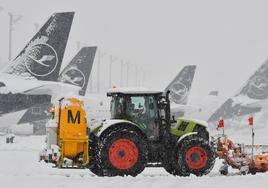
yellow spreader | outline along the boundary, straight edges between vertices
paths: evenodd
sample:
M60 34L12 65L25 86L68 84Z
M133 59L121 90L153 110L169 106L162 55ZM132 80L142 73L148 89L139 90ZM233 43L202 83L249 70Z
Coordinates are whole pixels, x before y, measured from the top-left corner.
M61 167L77 167L81 168L86 166L89 162L88 145L88 131L87 126L86 113L84 109L84 102L75 98L62 98L56 102L55 107L51 108L52 118L46 127L47 129L47 147L43 153L43 159L48 162L53 162L56 166Z

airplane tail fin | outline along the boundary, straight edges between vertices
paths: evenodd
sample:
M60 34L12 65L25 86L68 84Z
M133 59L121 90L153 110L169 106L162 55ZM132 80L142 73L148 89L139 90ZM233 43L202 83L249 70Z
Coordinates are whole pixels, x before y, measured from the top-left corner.
M59 77L58 81L70 84L81 87L81 89L79 92L80 95L84 96L87 88L90 75L94 60L97 47L83 47L78 53L64 69L61 73Z
M58 78L67 42L73 19L74 12L65 12L61 13L56 13L52 15L49 19L30 41L14 60L8 65L4 71L4 73L20 76L29 79L34 79L50 81L56 81Z
M260 111L262 109L259 107L250 107L246 105L253 101L259 101L266 100L268 97L268 60L266 60L257 70L247 81L239 91L234 97L227 99L211 116L208 120L210 122L218 121L220 118L229 119L237 116L241 116L249 114L252 114Z
M178 104L186 104L188 100L188 96L190 92L191 87L195 72L196 66L197 65L188 65L190 66L185 66L166 88L165 91L170 90L170 100L175 103Z
M260 100L264 100L268 98L268 61L267 59L248 80L237 95L244 95L250 98L251 99Z

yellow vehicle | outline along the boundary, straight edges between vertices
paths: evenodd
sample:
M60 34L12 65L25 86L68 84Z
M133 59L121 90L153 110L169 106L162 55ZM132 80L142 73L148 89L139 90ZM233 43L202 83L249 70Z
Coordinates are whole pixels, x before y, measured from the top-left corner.
M45 160L47 162L51 162L55 164L59 167L86 167L89 162L88 145L88 131L87 126L86 113L84 109L84 104L81 100L74 98L62 98L56 102L55 107L51 108L52 118L47 125L46 129L47 135L46 141L47 145L46 149L41 153L40 158L41 160Z

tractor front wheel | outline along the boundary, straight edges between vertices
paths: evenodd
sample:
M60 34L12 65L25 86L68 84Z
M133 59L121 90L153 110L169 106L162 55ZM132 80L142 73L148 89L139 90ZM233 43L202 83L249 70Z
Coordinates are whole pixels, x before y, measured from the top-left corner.
M185 172L191 173L197 175L195 176L200 176L208 174L212 169L214 167L215 159L215 154L214 149L209 143L209 141L199 137L191 137L191 138L183 140L180 144L180 145L177 152L177 166Z
M164 158L162 164L163 162L163 166L166 171L171 174L175 176L188 176L191 174L189 173L184 169L183 169L181 165L176 164L178 156L176 154L178 153L174 150L168 150L170 151L166 151L166 155L167 154Z

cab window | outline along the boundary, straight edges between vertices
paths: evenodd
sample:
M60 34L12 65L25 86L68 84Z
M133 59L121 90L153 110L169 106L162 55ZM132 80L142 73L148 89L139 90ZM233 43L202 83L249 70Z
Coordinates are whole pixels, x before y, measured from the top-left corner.
M132 97L127 97L126 102L126 111L127 115L131 117L136 118L140 117L141 115L145 113L146 109L145 102L145 98L142 96L130 96Z
M111 117L115 119L117 118L121 118L123 115L123 109L124 111L123 107L124 103L123 97L119 96L113 96L111 102L110 110L111 112Z

